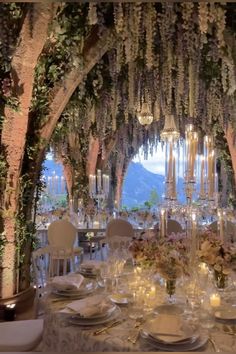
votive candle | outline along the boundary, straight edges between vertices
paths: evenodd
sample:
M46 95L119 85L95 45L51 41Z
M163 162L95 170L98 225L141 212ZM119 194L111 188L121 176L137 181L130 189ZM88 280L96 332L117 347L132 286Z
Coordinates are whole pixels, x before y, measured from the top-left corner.
M221 304L221 298L219 294L215 293L216 294L212 294L210 297L210 303L211 307L219 307Z

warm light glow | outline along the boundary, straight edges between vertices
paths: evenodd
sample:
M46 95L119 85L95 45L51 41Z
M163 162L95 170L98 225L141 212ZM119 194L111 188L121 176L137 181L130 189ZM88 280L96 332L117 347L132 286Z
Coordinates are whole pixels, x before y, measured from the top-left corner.
M15 308L16 304L7 304L6 307L10 309L11 309Z
M150 125L153 121L153 116L151 112L150 111L149 107L147 103L143 103L142 106L141 110L137 115L137 117L141 125Z
M221 299L220 295L216 293L217 294L212 294L210 297L210 303L211 307L219 307L221 304Z

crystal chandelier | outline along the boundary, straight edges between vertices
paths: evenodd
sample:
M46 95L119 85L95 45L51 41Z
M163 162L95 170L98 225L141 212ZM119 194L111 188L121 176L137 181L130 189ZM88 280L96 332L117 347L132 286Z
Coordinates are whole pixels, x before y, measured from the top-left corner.
M137 117L141 125L150 125L153 121L153 116L149 108L149 107L148 103L144 103L146 102L142 103L141 111L137 114Z
M164 128L162 131L160 135L162 141L176 141L179 139L180 135L179 131L177 129L173 115L168 115L167 117L166 115Z

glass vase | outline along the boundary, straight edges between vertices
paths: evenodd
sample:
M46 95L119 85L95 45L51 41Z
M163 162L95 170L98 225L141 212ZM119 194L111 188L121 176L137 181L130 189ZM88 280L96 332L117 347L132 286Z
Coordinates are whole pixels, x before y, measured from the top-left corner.
M219 272L215 270L214 271L215 283L217 287L217 288L222 290L226 288L228 283L228 275L224 274L223 272Z
M166 279L166 292L169 296L170 298L175 294L176 286L176 279Z

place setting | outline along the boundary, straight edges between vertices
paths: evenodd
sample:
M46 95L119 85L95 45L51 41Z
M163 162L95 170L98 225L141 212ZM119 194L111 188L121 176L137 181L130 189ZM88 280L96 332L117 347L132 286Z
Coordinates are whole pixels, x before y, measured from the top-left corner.
M74 274L72 273L65 276L57 276L53 278L50 284L52 294L57 297L68 298L82 298L87 296L92 293L96 290L98 285L96 281L92 279L88 279L84 278L81 274Z
M65 308L59 311L62 314L70 315L67 318L67 322L72 325L79 326L88 327L108 324L105 328L119 324L120 320L121 311L119 307L111 302L109 299L102 294L96 294L83 299L74 301L66 305ZM97 335L103 332L106 329L100 330L99 328L98 332L94 331L94 335Z
M84 262L79 266L78 273L79 273L85 277L88 278L96 278L99 276L101 269L102 265L103 267L104 262L96 260L90 260Z
M190 351L199 349L205 345L208 340L208 336L202 334L198 326L191 324L180 315L160 314L154 318L145 322L140 330L140 336L142 340L153 346L155 348L159 350L168 351Z

